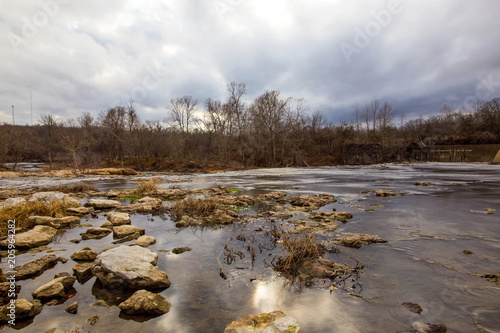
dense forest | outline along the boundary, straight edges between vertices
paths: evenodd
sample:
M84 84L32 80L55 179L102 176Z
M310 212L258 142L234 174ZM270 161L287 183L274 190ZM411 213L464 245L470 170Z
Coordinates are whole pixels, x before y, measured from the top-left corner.
M460 109L455 111L444 105L434 117L406 120L402 114L396 116L391 105L374 100L354 112L351 121L340 124L331 124L321 112L310 113L304 100L283 97L279 91L266 91L250 103L244 101L246 84L232 82L227 85L227 97L224 101L208 99L201 104L190 96L172 99L166 111L168 115L164 121L142 121L132 100L124 106L117 106L101 112L95 117L89 113L84 113L76 120L62 121L53 115L43 115L36 126L14 126L6 124L0 126L0 163L18 163L24 161L45 161L51 168L68 167L83 169L107 166L124 166L144 170L190 170L285 166L360 164L410 160L413 150L420 146L437 145L500 143L500 98L474 106L473 110Z

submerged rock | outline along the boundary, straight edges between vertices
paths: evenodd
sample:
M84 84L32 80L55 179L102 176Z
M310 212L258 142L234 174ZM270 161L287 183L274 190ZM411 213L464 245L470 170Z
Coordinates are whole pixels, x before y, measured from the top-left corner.
M181 254L185 252L191 251L193 249L189 247L177 247L179 248L174 248L172 251L172 253L177 254Z
M150 315L155 316L162 315L170 311L171 304L166 301L164 297L158 294L153 293L146 290L138 290L130 297L125 301L119 304L118 307L125 313L131 315Z
M377 243L389 243L383 239L376 235L355 233L353 233L344 237L331 240L331 242L347 247L354 248L361 248L362 246Z
M24 280L36 276L40 275L46 270L53 267L57 264L58 258L53 254L49 254L42 257L31 262L29 262L21 266L16 266L13 270L17 272L16 275L16 280Z
M72 288L75 281L76 281L76 277L70 276L72 277L63 276L65 277L60 277L53 280L48 283L43 285L32 292L32 297L44 301L56 298L61 298L65 296L67 292Z
M400 304L410 311L414 313L421 314L423 310L419 304L408 302L404 302Z
M23 299L17 299L15 303L15 317L16 321L22 321L27 319L32 318L39 314L42 310L43 304L37 299L30 301ZM9 314L9 310L6 305L0 308L0 323L7 323L11 318L7 315Z
M225 328L224 333L252 333L256 332L267 333L298 333L300 330L296 319L287 315L281 311L276 311L269 313L263 313L259 315L250 315L236 320L232 322Z
M302 277L307 278L318 278L322 279L329 278L333 278L338 276L342 276L354 271L354 268L347 264L339 264L329 260L322 258L315 258L304 261L299 268L299 273Z
M429 182L416 182L415 181L414 186L423 186L427 187L428 186L432 186L436 184Z
M406 193L393 191L394 190L389 190L381 189L383 190L379 190L375 191L376 196L378 197L382 197L397 196L399 195L403 196L407 194Z
M91 272L99 279L103 286L112 288L139 289L151 289L168 288L171 284L166 273L160 270L156 265L158 258L158 254L144 248L136 246L123 246L123 245L99 254L95 261L95 265Z
M57 232L57 229L47 226L36 225L32 230L30 230L22 233L16 234L16 242L15 244L17 249L24 249L36 247L40 246L45 245L51 242ZM8 238L4 240L0 241L0 248L8 248L9 243Z

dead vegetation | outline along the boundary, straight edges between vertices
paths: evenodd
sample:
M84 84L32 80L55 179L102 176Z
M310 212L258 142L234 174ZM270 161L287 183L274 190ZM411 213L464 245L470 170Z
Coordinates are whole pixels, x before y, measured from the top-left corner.
M280 239L284 253L273 258L272 263L273 269L281 273L284 277L293 278L298 275L298 271L302 264L307 260L318 258L322 256L326 252L326 248L321 243L317 241L314 234L305 234L297 235L287 231L276 229L271 232L275 235L273 236Z
M29 216L38 216L61 217L69 215L68 214L65 209L78 206L73 203L59 200L54 200L51 202L45 202L41 201L35 202L28 202L17 205L8 206L0 209L0 234L3 235L7 234L7 226L9 220L16 220L16 228L27 229L34 227L34 222L29 221Z
M177 202L170 210L170 214L174 222L178 222L185 216L192 218L207 218L211 216L218 210L224 209L224 207L221 203L219 199L213 198L201 198L197 199L193 198L189 198Z
M139 181L138 183L138 187L136 191L137 194L143 195L146 193L154 192L158 191L158 188L157 184L162 180L159 178L151 178L149 179L144 179Z
M79 183L71 185L67 184L63 185L63 184L55 186L45 187L38 189L35 190L38 192L42 191L46 192L49 191L53 191L65 193L86 193L92 191L97 191L96 187L90 184L82 183Z

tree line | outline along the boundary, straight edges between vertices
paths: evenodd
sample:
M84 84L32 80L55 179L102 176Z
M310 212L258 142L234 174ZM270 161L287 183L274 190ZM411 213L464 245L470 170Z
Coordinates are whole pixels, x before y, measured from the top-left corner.
M108 166L125 166L143 170L171 170L221 168L328 165L399 161L411 158L409 147L438 144L479 144L500 143L500 98L477 105L471 110L453 110L445 104L437 114L426 119L422 117L406 121L403 114L396 115L390 103L374 100L354 112L351 120L336 124L330 123L320 111L310 114L305 100L285 97L277 90L268 90L251 102L244 101L247 86L243 83L232 82L227 85L227 97L223 100L207 99L201 104L190 95L171 99L165 121L141 121L133 101L124 106L117 106L100 112L96 118L87 111L75 120L63 121L51 114L43 115L37 126L15 126L4 124L0 126L0 163L17 163L25 161L46 161L50 168L69 165L76 169L81 169Z

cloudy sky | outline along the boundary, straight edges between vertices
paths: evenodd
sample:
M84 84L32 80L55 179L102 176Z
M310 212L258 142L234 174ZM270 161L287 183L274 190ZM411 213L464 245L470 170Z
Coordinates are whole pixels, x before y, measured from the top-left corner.
M12 104L15 108L16 124L31 123L30 106L30 90L32 94L34 123L44 114L52 114L65 119L77 118L84 110L96 115L102 110L134 100L142 120L164 120L170 98L191 95L202 104L206 98L225 99L225 86L229 81L246 82L248 103L266 90L280 90L284 96L307 99L310 112L321 111L332 121L351 120L353 111L374 99L390 102L397 113L404 112L408 118L436 113L444 103L456 108L500 96L500 1L496 0L412 0L408 1L346 0L171 0L142 2L121 0L94 1L56 0L34 0L12 1L2 0L0 4L0 122L12 123Z

